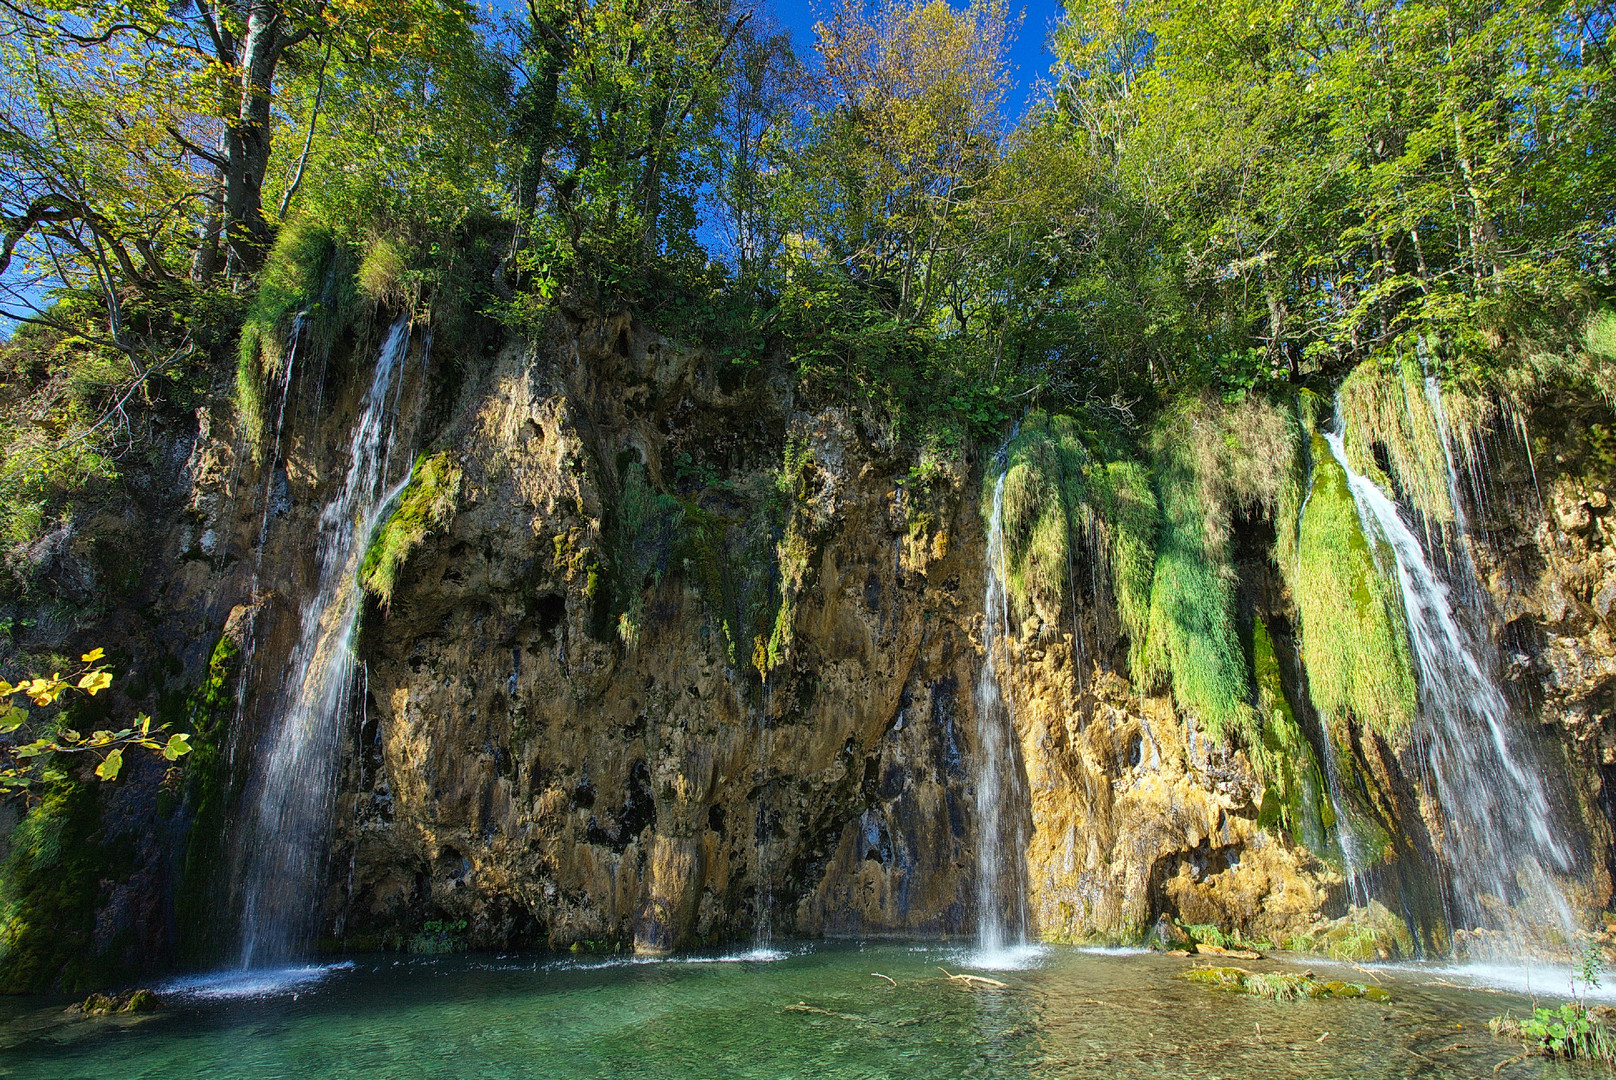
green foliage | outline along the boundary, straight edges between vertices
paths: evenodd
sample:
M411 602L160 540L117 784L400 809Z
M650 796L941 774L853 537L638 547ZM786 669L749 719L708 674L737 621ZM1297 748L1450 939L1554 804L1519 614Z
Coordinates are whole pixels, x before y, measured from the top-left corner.
M966 440L983 441L1001 429L1011 414L1005 402L1007 385L993 374L991 359L965 340L940 338L935 329L901 319L879 295L838 268L823 268L798 263L779 293L775 325L784 342L801 391L811 402L856 404L899 437L922 445L945 446Z
M373 534L363 556L358 573L359 583L384 606L390 605L399 572L413 550L434 530L442 527L453 515L463 472L450 453L441 452L433 455L420 455L414 464L409 481L396 498L388 518Z
M1489 1028L1497 1036L1521 1042L1530 1050L1544 1056L1595 1062L1616 1069L1616 1030L1612 1029L1610 1008L1569 1001L1558 1008L1536 1007L1531 1018L1498 1017L1489 1021Z
M1352 717L1398 746L1407 739L1417 711L1417 689L1400 597L1394 581L1381 568L1393 566L1389 550L1377 556L1365 532L1345 474L1321 436L1314 436L1314 484L1303 516L1295 590L1311 698L1316 709L1325 717L1337 742L1346 746Z
M466 919L453 920L430 920L424 923L418 932L410 936L406 943L406 951L416 954L429 955L441 955L464 951L467 947L465 933L469 925Z
M52 717L32 716L25 707L9 703L12 697L24 697L38 709L56 705L63 696L82 694L92 698L110 686L113 679L99 647L81 656L79 669L64 676L58 670L49 676L33 676L14 685L0 680L0 734L7 738L0 746L0 797L31 794L33 787L65 778L61 766L79 754L97 762L92 773L103 782L115 781L122 770L124 750L136 748L149 750L172 762L191 752L188 734L173 734L163 739L167 724L153 725L150 716L138 715L128 729L97 729L86 735L69 726L68 709Z
M1561 343L1580 329L1579 311L1606 286L1615 159L1609 93L1608 22L1583 5L1496 2L1414 11L1397 4L1342 5L1331 0L1258 10L1232 0L1193 7L1155 0L1123 5L1089 0L1069 5L1054 42L1056 91L1042 120L1069 150L1043 167L1077 173L1082 205L1097 217L1125 221L1131 264L1106 261L1107 247L1078 229L1062 249L1073 267L1062 292L1105 296L1084 323L1104 321L1143 280L1168 280L1172 303L1156 308L1183 343L1180 357L1154 356L1171 378L1220 379L1210 361L1260 348L1274 367L1295 373L1411 353L1422 337L1434 358L1460 367L1518 343L1523 329L1548 332Z
M649 6L613 0L584 5L541 0L529 6L529 23L521 57L530 81L518 99L517 133L525 160L517 179L519 208L526 211L549 199L529 221L528 255L522 264L536 290L550 291L557 278L611 305L649 294L660 275L678 281L703 275L707 260L695 242L697 187L711 175L720 106L728 90L729 58L739 17L726 2L679 0Z

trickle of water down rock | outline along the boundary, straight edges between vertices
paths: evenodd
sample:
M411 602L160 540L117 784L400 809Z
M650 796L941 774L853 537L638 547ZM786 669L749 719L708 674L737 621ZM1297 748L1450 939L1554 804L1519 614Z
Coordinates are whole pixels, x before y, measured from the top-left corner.
M978 947L984 962L991 966L995 955L1027 943L1028 922L1025 815L1026 795L1016 754L1016 741L1009 701L1001 691L996 668L1002 646L1006 663L1009 659L1010 619L1004 576L1003 502L1006 472L1002 462L993 497L986 554L983 631L983 657L975 686L978 752L973 763L977 830L977 863Z
M1365 533L1389 548L1396 565L1380 568L1399 585L1419 683L1420 707L1415 737L1428 796L1442 809L1438 841L1448 922L1455 929L1482 928L1502 936L1489 943L1474 942L1470 949L1525 957L1576 941L1577 919L1554 875L1571 873L1574 859L1524 723L1512 711L1478 642L1456 611L1448 584L1437 575L1425 550L1389 495L1350 465L1338 433L1325 436L1333 455L1345 470Z
M395 389L411 339L408 319L395 321L381 347L373 375L353 429L345 479L319 517L317 588L302 606L299 638L287 661L246 793L244 820L237 845L241 927L240 966L246 969L291 959L310 935L332 818L345 715L354 675L352 639L361 606L356 574L369 539L409 474L387 485L397 403Z

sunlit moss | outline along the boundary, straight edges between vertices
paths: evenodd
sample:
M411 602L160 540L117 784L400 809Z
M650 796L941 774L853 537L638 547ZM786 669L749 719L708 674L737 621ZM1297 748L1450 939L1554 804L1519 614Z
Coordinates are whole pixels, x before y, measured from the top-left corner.
M1077 417L1033 411L1024 420L1016 437L1007 448L1002 525L1004 539L1006 588L1018 619L1036 613L1051 628L1070 618L1077 575L1094 572L1102 590L1108 588L1133 657L1138 657L1145 641L1160 515L1148 468L1128 456L1124 443L1096 423L1085 427ZM984 477L982 513L988 519L997 475L990 469Z
M431 531L445 523L453 513L460 486L462 471L447 452L417 458L409 481L397 497L388 519L374 534L361 562L359 577L360 583L384 605L390 605L399 571L411 552Z
M1346 456L1356 471L1371 478L1387 490L1394 490L1433 522L1451 523L1456 515L1450 494L1449 469L1442 425L1433 402L1418 364L1411 356L1395 362L1372 359L1361 364L1343 381L1336 398ZM1481 421L1478 416L1466 424L1466 431Z
M1321 437L1314 436L1314 483L1301 524L1296 592L1310 695L1317 710L1334 723L1340 743L1347 718L1352 716L1398 745L1413 726L1418 692L1398 593L1379 567L1391 565L1389 552L1378 562L1365 533L1345 473Z

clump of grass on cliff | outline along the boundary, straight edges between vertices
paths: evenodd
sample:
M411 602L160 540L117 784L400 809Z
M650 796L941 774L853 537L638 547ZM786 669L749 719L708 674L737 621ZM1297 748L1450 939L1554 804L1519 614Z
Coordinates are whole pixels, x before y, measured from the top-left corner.
M257 291L243 323L238 343L235 399L240 420L254 454L258 454L266 419L265 385L284 372L291 344L290 335L299 314L304 314L303 335L315 352L327 351L351 317L356 296L353 271L345 248L328 228L305 222L294 222L283 226L258 278Z
M1151 446L1162 517L1141 674L1148 684L1170 683L1175 703L1199 719L1214 738L1241 732L1250 742L1259 721L1250 705L1251 685L1235 625L1232 532L1236 512L1266 516L1278 523L1282 549L1290 544L1285 526L1299 503L1299 427L1290 411L1250 396L1234 405L1205 398L1193 399L1165 412L1156 425Z
M1074 580L1079 516L1088 507L1089 495L1084 475L1090 458L1070 417L1035 412L1026 417L1017 438L1006 448L1002 513L1005 585L1018 620L1036 612L1048 625L1059 626L1063 610L1070 601ZM991 514L991 500L998 480L991 470L984 480L984 520Z
M1339 742L1345 742L1345 725L1351 716L1398 746L1410 732L1417 708L1417 687L1399 593L1390 578L1393 557L1387 551L1377 555L1364 529L1345 473L1321 437L1314 436L1314 484L1302 519L1295 590L1313 705L1330 722Z
M393 510L384 524L377 529L366 550L358 572L361 585L385 606L390 605L399 571L411 553L432 530L443 525L453 515L463 472L446 451L429 456L419 456L413 467L410 480L395 500Z
M1432 400L1417 362L1411 355L1396 361L1370 359L1356 367L1342 383L1336 398L1346 456L1354 469L1389 491L1395 491L1432 521L1451 524L1456 513L1450 495L1447 449L1444 445L1442 419L1432 406L1441 404ZM1389 471L1382 469L1375 453L1379 446ZM1467 431L1482 419L1475 415L1464 425Z

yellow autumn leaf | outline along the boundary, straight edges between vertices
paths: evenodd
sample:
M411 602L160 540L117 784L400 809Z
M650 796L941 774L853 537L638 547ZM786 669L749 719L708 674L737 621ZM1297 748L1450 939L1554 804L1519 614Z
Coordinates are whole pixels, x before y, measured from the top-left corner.
M95 775L104 781L112 781L117 777L121 769L122 761L122 749L113 749L95 770Z
M99 647L81 656L81 661L85 663L93 663L103 658L105 650Z
M111 674L106 671L96 671L85 674L78 682L78 688L85 691L88 695L93 696L100 691L109 687L112 680Z

